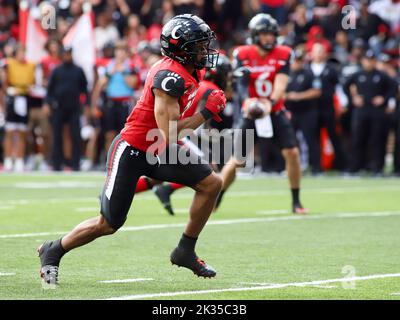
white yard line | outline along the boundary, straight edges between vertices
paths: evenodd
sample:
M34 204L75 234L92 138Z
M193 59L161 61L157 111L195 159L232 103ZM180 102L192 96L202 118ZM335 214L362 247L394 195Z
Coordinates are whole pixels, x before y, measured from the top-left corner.
M334 187L318 188L302 188L302 194L342 194L372 191L381 193L383 192L400 190L400 186L392 186L369 187L344 187L338 188ZM76 198L63 198L41 199L6 199L2 200L2 204L7 205L26 205L34 203L42 203L44 202L53 204L62 203L98 203L98 199L95 197L80 197ZM255 190L243 191L230 191L227 195L227 197L249 197L272 196L288 196L289 191L285 189L280 190L271 190L259 191ZM144 194L138 194L137 201L145 201L149 200L153 201L155 198L152 193L148 193ZM173 195L175 199L193 199L193 193L177 193ZM99 191L102 185L98 185Z
M246 285L263 286L272 286L277 284L271 283L266 283L260 282L262 283L256 282L241 282L238 284L242 285ZM336 288L338 286L332 285L299 285L299 284L295 286L304 287L312 287L328 289L332 288Z
M148 281L152 281L155 279L149 278L137 278L135 279L125 279L109 280L97 281L100 283L128 283L139 282Z
M10 210L14 210L15 208L15 206L0 206L0 211L5 210L6 211Z
M0 272L0 276L13 276L17 274L15 273L4 273Z
M295 215L280 217L256 218L246 218L238 219L210 221L206 224L210 226L215 225L228 225L246 223L270 222L281 221L300 220L304 221L311 220L347 218L383 217L386 216L400 216L400 211L384 211L382 212L371 212L367 213L343 212L343 213L311 215L299 216ZM175 224L159 224L138 226L124 227L119 230L119 232L126 232L148 230L179 228L186 226L186 223L177 223ZM61 235L66 233L69 231L56 231L54 232L26 233L20 234L6 234L0 235L0 239L33 237L40 236Z
M257 211L256 214L265 215L276 215L283 214L287 214L290 212L287 210L260 210L262 211Z
M229 292L257 291L276 289L291 287L308 286L321 285L329 283L333 283L355 281L359 281L375 279L389 278L400 277L400 273L396 273L394 274L382 274L363 276L357 276L353 277L332 279L311 281L307 282L298 282L277 284L273 284L264 286L248 287L213 289L209 290L187 291L170 292L156 293L145 294L131 295L116 297L109 298L104 300L125 300L142 299L149 298L172 297L186 295L196 295Z

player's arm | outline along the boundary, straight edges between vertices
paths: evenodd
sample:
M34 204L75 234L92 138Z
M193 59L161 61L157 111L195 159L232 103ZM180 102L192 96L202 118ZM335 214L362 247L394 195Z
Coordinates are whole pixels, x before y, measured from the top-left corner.
M273 86L273 90L269 98L271 101L272 105L273 105L278 101L284 98L287 87L289 81L290 65L292 61L294 58L293 52L291 52L286 60L284 65L279 69L275 77L274 83Z
M225 106L226 100L222 90L213 90L208 96L205 104L204 109L190 117L179 120L180 116L179 99L185 92L185 87L183 78L176 74L168 70L160 70L155 76L153 80L152 90L155 98L155 105L154 110L158 128L162 131L165 136L165 141L169 141L170 134L175 130L178 135L183 129L195 129L207 120L214 117L218 120L218 114ZM170 121L175 122L173 126L170 126Z
M185 119L179 120L180 114L178 99L179 98L171 96L167 93L159 89L152 89L155 97L155 103L154 110L156 122L158 127L161 131L167 144L177 141L170 141L171 136L179 135L179 131L180 132L185 129L194 129L200 126L205 120L203 116L199 113Z
M98 113L98 103L101 93L108 83L108 79L105 75L104 77L98 79L93 90L91 100L91 111L92 115L96 117Z
M137 87L139 82L139 77L135 70L132 69L124 75L124 80L127 85L132 89Z
M321 96L322 91L321 90L321 80L317 78L311 79L310 77L310 88L306 90L299 92L287 92L286 95L286 99L288 100L297 101L310 100L315 99Z
M187 134L179 135L186 129L195 129L209 119L214 118L218 121L218 114L225 106L226 100L221 90L213 90L207 95L204 107L204 109L190 117L180 119L180 113L178 99L159 89L154 88L153 92L155 96L155 116L158 127L163 133L165 141L169 143L171 134L174 134L174 129L179 139Z

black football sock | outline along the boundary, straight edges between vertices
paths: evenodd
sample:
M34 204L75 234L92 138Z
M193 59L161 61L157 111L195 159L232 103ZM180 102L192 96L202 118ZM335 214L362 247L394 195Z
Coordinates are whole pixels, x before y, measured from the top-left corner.
M293 205L295 205L300 204L299 193L300 193L300 189L298 188L293 188L291 189L292 197L292 201Z
M178 247L186 251L194 251L197 240L197 238L190 237L184 234L182 234L182 236L179 242Z
M175 190L172 186L171 184L165 184L167 185L163 185L164 190L166 190L166 191L170 196Z

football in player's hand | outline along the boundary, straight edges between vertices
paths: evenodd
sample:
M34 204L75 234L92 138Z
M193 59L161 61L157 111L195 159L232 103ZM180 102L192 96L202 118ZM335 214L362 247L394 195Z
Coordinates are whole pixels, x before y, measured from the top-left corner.
M248 110L248 116L252 119L257 119L263 117L265 111L262 104L260 102L256 101L253 101L249 103Z

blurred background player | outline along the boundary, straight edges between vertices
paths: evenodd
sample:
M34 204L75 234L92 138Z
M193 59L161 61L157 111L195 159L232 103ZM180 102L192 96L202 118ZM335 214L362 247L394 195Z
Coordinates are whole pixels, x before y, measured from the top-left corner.
M244 118L240 127L242 131L242 145L245 145L245 138L246 130L251 129L255 130L256 137L271 137L280 148L285 161L292 197L292 209L293 213L303 214L307 211L300 202L300 182L301 178L300 157L294 130L283 104L283 99L288 83L292 50L286 46L277 45L278 27L277 21L267 14L258 14L249 21L249 29L251 34L252 44L236 48L234 53L236 73L240 70L242 77L241 85L244 90L236 94L242 94L242 103L244 107ZM217 204L217 208L223 195L235 179L236 169L245 164L234 157L222 168L223 186ZM270 112L270 120L257 123L263 119L255 119L249 111L249 105L256 100L264 106L264 116L268 117ZM246 154L252 150L245 150Z

